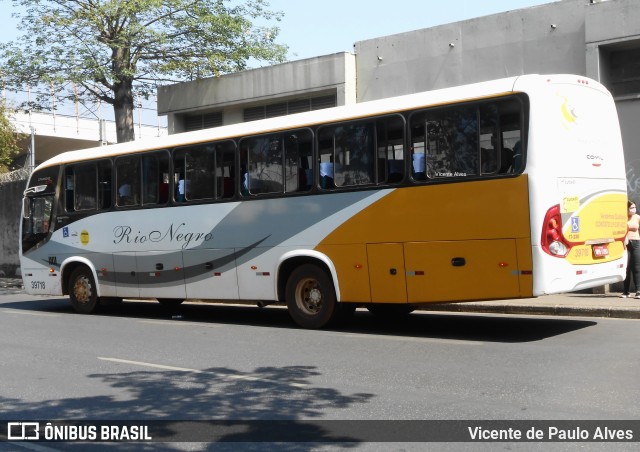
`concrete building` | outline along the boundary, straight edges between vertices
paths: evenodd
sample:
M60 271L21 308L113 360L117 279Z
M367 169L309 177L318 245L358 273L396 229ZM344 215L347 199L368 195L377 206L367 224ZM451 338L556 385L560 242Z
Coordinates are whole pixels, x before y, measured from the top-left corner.
M316 57L209 79L162 87L158 90L158 115L167 115L169 134L337 105L341 105L529 73L570 73L588 76L601 82L613 92L617 104L626 154L629 195L640 200L640 62L640 0L564 0L552 3L404 33L356 42L353 53L343 53Z

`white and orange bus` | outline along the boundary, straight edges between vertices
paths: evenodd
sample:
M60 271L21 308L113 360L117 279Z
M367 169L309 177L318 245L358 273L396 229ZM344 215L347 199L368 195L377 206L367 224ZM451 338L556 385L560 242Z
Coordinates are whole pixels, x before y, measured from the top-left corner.
M256 300L260 305L285 302L293 320L303 327L318 328L362 305L374 313L405 313L429 303L533 297L588 288L621 281L625 275L626 187L622 145L615 107L610 93L596 81L573 75L529 75L179 134L152 141L133 142L64 153L36 167L25 190L21 234L21 269L27 293L38 295L69 295L75 310L90 314L106 299L155 299L169 306L187 300Z

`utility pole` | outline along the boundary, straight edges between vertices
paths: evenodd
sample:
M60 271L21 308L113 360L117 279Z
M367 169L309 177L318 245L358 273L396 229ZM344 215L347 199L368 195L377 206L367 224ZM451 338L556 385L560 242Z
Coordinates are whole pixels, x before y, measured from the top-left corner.
M35 139L36 129L32 126L30 126L30 134L29 157L29 169L30 173L34 171L35 165Z

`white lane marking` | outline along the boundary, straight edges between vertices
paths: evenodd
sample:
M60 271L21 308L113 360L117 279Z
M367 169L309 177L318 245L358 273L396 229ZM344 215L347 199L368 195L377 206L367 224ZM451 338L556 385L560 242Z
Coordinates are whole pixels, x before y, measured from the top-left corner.
M223 326L223 325L206 324L198 322L192 322L180 320L176 319L177 320L138 320L137 323L142 323L159 325L168 326L166 325L173 326L195 326L207 328L219 328Z
M303 388L308 385L304 383L299 383L282 380L275 380L263 378L259 376L247 374L248 375L233 375L194 369L171 366L123 359L106 357L98 357L99 360L108 361L112 362L137 366L149 367L158 369L189 373L211 375L221 379L255 381L272 383L277 384L284 384L295 387Z
M16 310L8 309L4 308L6 309L0 309L0 312L10 314L29 315L33 316L54 317L58 317L61 315L59 314L52 313L36 312L30 311Z

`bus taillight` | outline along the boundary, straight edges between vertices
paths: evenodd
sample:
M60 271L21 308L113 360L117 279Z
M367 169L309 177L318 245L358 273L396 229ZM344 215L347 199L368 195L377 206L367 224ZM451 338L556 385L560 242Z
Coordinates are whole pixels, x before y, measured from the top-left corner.
M569 251L569 247L563 234L561 217L559 205L555 205L548 210L545 216L542 230L541 245L543 250L548 254L555 257L566 257Z

